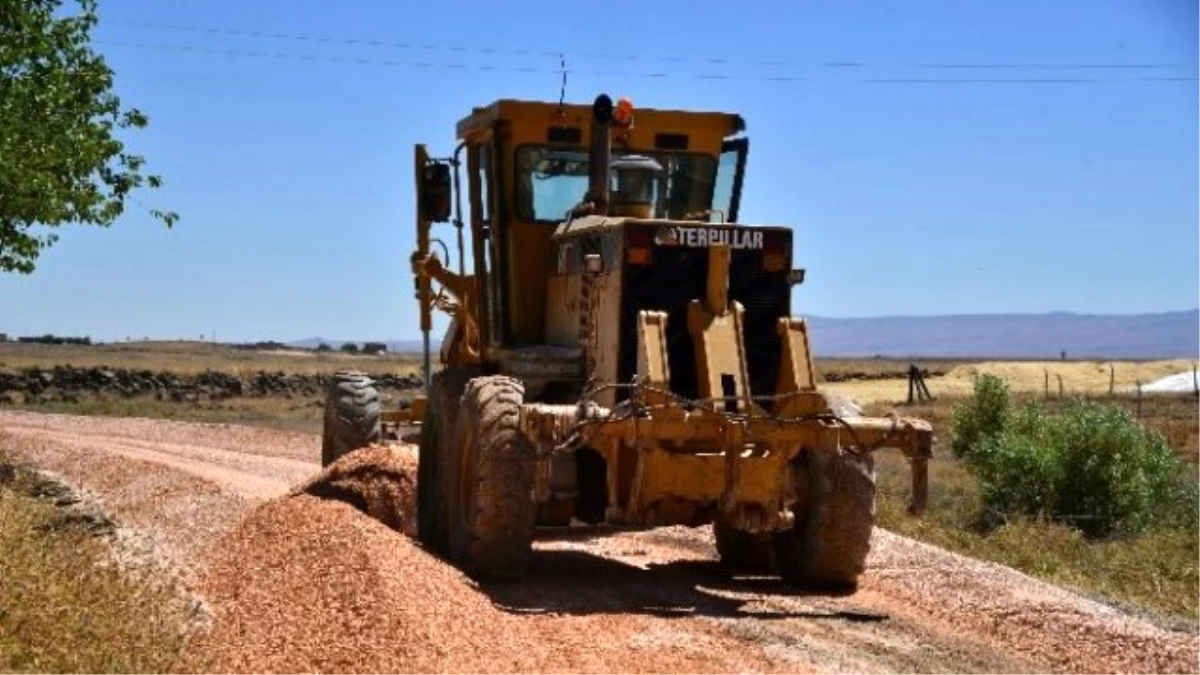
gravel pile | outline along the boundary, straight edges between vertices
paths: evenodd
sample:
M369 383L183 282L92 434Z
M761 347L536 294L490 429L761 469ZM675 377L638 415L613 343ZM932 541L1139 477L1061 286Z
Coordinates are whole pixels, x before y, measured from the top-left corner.
M303 494L345 502L394 529L411 536L416 536L416 504L417 450L411 446L382 446L365 448L348 454L326 468L319 474L294 490L292 495Z
M547 615L521 616L495 606L486 593L450 565L429 554L406 537L344 503L301 494L267 502L252 513L221 544L202 581L201 590L213 609L213 629L194 637L176 669L191 672L503 672L560 671L597 672L703 672L760 669L763 662L747 653L740 659L718 637L682 630L670 642L647 632L644 618L620 616L570 617Z

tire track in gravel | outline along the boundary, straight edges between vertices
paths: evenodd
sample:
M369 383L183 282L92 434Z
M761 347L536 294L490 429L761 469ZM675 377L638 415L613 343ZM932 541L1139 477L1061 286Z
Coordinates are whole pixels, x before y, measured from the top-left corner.
M709 529L665 528L650 531L603 534L596 530L545 532L535 544L534 570L528 583L472 586L508 619L533 621L552 635L555 621L578 636L594 633L597 641L617 630L634 650L641 645L693 644L713 650L713 666L742 663L741 669L845 672L1200 672L1200 644L1195 631L1175 632L1004 567L976 561L877 529L867 570L858 593L843 597L796 592L771 578L731 576L718 565ZM229 425L0 412L0 443L26 461L59 472L115 507L117 518L160 533L183 566L201 566L209 545L234 528L257 504L284 493L317 471L319 437ZM614 655L596 663L622 670Z
M114 435L96 434L83 436L36 427L6 425L5 429L10 433L47 441L81 450L88 448L101 447L108 453L177 470L211 482L232 493L254 500L264 500L284 494L296 483L311 475L318 468L312 463L276 457L257 457L232 451L181 443L148 442Z

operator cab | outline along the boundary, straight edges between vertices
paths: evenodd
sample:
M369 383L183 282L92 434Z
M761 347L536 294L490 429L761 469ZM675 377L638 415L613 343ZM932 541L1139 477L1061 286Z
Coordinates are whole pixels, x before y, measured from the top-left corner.
M737 221L748 147L743 118L729 113L644 109L634 110L631 102L602 95L591 105L504 100L476 109L458 124L459 145L451 159L431 159L418 145L418 259L427 259L437 244L454 253L453 239L433 237L430 225L446 221L456 226L457 259L419 271L417 293L422 305L421 329L428 335L436 296L430 278L459 300L441 350L443 363L478 363L487 372L518 374L532 388L532 382L578 380L599 372L623 380L635 367L633 318L640 309L668 309L672 362L689 363L685 300L703 295L707 248L716 243L733 248L729 296L747 307L747 344L753 389L768 390L772 357L758 357L756 353L779 353L774 320L789 313L792 247L789 229L741 225ZM590 307L601 307L595 338L603 343L587 347L581 319ZM585 260L602 264L601 272L589 281L583 273ZM673 378L684 392L694 389L683 368Z

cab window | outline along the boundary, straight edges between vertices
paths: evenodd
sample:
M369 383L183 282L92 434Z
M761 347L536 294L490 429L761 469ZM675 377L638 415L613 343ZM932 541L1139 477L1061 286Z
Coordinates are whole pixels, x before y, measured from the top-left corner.
M579 203L586 194L588 185L588 153L582 150L532 146L518 148L516 155L516 200L517 214L522 220L557 224L564 220L568 211ZM613 160L630 154L654 158L663 168L657 191L661 196L656 217L678 219L689 213L708 209L712 203L716 170L715 158L700 154L632 151L626 153L614 153Z

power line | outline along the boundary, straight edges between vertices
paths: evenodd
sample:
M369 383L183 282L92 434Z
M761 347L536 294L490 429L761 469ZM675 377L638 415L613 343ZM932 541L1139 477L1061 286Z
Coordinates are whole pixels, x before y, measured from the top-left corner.
M374 59L360 57L272 52L256 50L238 50L188 45L164 44L153 44L108 40L93 40L98 44L148 50L186 52L218 56L311 61L347 64L443 69L521 72L526 73L559 73L559 70L534 67L508 66L496 66L484 64L444 63L430 61L414 60Z
M792 60L761 60L732 58L715 56L701 57L674 54L666 55L654 55L615 53L586 53L575 55L564 49L554 50L541 50L488 46L466 46L303 34L136 21L115 21L112 25L159 31L185 32L273 40L285 40L318 43L460 53L497 54L557 59L564 54L576 60L600 60L638 62L653 61L682 64L731 65L749 65L761 67L813 67L838 69L880 67L896 67L920 69L1037 70L1164 70L1189 68L1188 64L1154 63L947 63L876 64L856 61L830 61L808 64Z
M483 54L506 54L522 56L558 57L561 52L548 50L543 51L482 46L478 47L468 47L438 44L388 41L373 39L308 35L302 34L231 29L211 27L126 21L118 21L111 24L146 29L267 39L391 48L428 51L444 51L464 53L473 52Z
M891 78L877 77L815 80L804 76L754 76L714 73L688 73L581 70L532 66L496 65L477 63L451 63L422 60L381 59L360 57L221 48L191 45L139 43L114 40L94 40L98 44L146 50L183 52L217 56L292 60L356 65L498 72L565 74L618 78L681 79L724 81L801 82L819 81L876 84L1065 84L1195 82L1197 77L1173 76L1142 76L1119 78L1048 77L998 78Z

